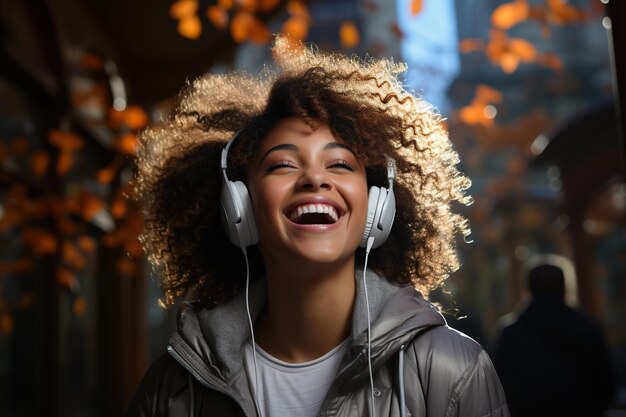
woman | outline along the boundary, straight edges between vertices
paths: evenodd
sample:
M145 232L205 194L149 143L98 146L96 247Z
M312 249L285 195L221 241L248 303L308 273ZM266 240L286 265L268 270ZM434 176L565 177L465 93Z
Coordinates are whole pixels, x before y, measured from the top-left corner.
M143 133L138 161L137 194L144 207L146 226L142 239L151 262L159 268L165 308L184 296L176 333L171 337L168 351L148 371L130 407L129 415L172 416L508 416L504 395L489 358L477 343L446 326L445 320L424 297L459 266L454 247L455 234L469 234L465 220L450 210L451 201L470 202L464 193L470 182L455 169L458 159L436 113L426 103L403 90L395 76L405 67L385 60L366 62L317 52L278 38L272 51L279 68L256 78L245 74L208 75L195 81L182 95L179 108L170 120Z

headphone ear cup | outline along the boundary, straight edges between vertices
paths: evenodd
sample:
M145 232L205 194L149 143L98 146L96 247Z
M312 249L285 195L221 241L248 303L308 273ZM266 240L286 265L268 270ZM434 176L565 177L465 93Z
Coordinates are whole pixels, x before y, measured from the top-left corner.
M239 247L246 247L258 243L258 234L251 203L247 189L241 181L223 181L221 193L221 217L223 225L229 238L233 244Z
M365 248L370 237L374 237L374 242L371 248L376 248L382 245L388 237L395 217L395 197L394 193L386 188L371 186L368 201L368 211L366 223L360 246Z
M238 228L239 230L240 241L245 247L257 244L258 242L258 233L251 201L247 188L242 181L236 181L234 184L238 192L240 199L242 208L241 215L241 223Z
M387 239L390 233L396 213L396 201L394 192L385 188L385 197L380 208L380 214L376 219L375 227L376 231L375 242L372 247L376 248L382 245Z
M379 198L380 192L380 188L375 186L371 186L369 191L368 200L368 205L367 216L365 226L360 244L360 248L361 247L365 248L373 226L375 219L377 204Z

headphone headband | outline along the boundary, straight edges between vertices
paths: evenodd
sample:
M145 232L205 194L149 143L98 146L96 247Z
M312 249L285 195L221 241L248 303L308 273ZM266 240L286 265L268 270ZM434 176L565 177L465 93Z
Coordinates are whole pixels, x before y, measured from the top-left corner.
M223 173L226 180L228 180L227 173L226 175L227 165L227 160L229 149L239 136L241 130L240 130L236 132L223 149L221 155L220 164L220 168Z

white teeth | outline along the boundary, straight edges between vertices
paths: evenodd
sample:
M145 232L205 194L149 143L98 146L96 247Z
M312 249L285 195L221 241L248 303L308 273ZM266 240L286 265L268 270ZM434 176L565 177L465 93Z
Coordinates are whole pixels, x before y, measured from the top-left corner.
M297 207L289 216L290 220L294 221L300 217L304 214L315 213L328 214L334 222L338 221L339 217L337 211L333 206L322 204L310 204Z

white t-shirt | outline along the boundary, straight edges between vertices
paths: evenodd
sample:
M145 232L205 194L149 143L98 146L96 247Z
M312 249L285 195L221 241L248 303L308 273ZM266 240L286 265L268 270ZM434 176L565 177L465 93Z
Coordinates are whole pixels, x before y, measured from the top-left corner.
M314 417L317 413L337 371L341 360L348 347L348 340L346 340L325 355L312 361L295 364L282 361L272 356L257 345L257 376L260 389L258 393L258 405L263 417ZM249 382L255 395L255 370L252 344L250 340L245 345L244 364Z

